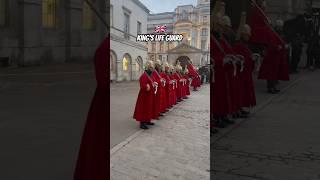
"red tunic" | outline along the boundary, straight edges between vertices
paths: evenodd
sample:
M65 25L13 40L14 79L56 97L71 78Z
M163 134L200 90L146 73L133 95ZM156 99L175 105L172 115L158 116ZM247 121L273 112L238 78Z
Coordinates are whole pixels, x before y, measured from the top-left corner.
M234 46L234 50L235 52L244 56L244 67L243 72L239 72L239 74L241 85L240 89L241 93L241 107L252 107L256 105L256 101L254 85L252 74L254 69L254 63L252 59L252 53L244 42L240 41L237 41Z
M163 108L165 110L171 106L170 103L171 105L170 100L170 87L171 89L170 83L169 85L170 80L169 76L164 72L161 72L160 75L164 80L165 78L166 83L164 87L163 86L164 92Z
M197 72L192 64L188 64L187 67L188 70L190 75L191 75L192 79L191 86L195 87L199 87L201 86L201 82L199 74Z
M180 77L176 72L175 74L174 72L173 77L176 81L177 83L176 90L175 88L176 92L176 95L177 99L183 98L182 97L181 88Z
M172 102L174 106L177 102L177 90L176 90L178 86L176 83L173 83L172 86ZM176 80L174 76L174 74L172 74L169 76L171 80Z
M234 66L231 64L226 64L225 67L226 67L227 75L229 80L230 92L232 112L236 112L240 107L240 101L239 96L240 98L240 92L238 91L239 87L239 82L238 75L235 76L234 73ZM234 51L232 46L223 38L222 38L221 42L221 46L222 46L226 54L229 54L236 55L236 53Z
M187 93L186 92L186 86L185 79L183 75L179 74L181 82L180 81L181 87L181 95L182 97L186 97Z
M157 92L155 95L155 98L153 106L154 108L154 117L153 117L154 119L158 118L160 112L161 112L163 93L161 83L161 78L157 71L155 70L152 72L152 76L155 81L156 82L158 83L158 87Z
M214 72L214 78L213 88L211 88L211 93L210 98L211 104L210 108L212 113L216 115L224 115L228 114L232 112L232 103L230 93L231 95L230 86L230 80L228 77L227 69L227 65L223 65L223 59L226 55L222 46L220 42L213 37L212 36L210 44L212 44L211 49L211 57L212 55L211 61L214 60L215 67ZM213 64L213 62L210 63Z
M187 74L185 74L184 77L187 81L186 84L186 95L189 96L190 94L190 84L189 75Z
M261 44L266 46L266 53L261 66L258 78L260 79L273 80L289 80L288 64L286 55L286 51L284 47L284 42L276 32L272 30L265 15L261 9L257 5L253 5L249 18L249 24L252 30L251 31L252 33L250 41L252 43Z
M108 109L108 98L109 80L108 76L109 66L109 55L110 41L107 36L97 49L95 55L94 59L95 67L96 74L97 86L94 97L91 104L82 138L82 140L79 153L75 171L74 174L74 180L104 180L108 178L106 170L108 166L107 160L109 148L107 131L109 131L107 128L107 120L109 117L107 109Z
M151 120L154 116L153 108L154 98L155 97L154 94L155 90L152 85L153 84L153 80L145 71L140 77L139 81L140 83L140 90L137 99L134 113L133 118L140 122L150 122ZM149 91L147 91L147 85L151 86Z

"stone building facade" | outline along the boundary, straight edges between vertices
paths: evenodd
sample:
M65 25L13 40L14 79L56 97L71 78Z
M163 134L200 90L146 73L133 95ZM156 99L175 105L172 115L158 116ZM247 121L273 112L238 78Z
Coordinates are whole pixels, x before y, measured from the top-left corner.
M210 0L198 0L196 6L190 5L185 5L176 7L174 12L169 12L149 15L148 20L148 32L153 34L155 26L160 25L167 25L167 33L182 34L184 35L184 39L181 43L153 42L148 42L148 55L149 59L154 60L158 59L164 62L168 62L174 64L179 60L184 64L188 61L192 61L194 65L199 67L208 63L210 55L209 49L210 37Z
M147 50L146 43L136 42L136 38L137 34L147 34L147 18L150 11L138 0L111 0L110 13L110 20L111 28L110 35L111 39L110 60L110 70L111 80L116 81L137 80L140 76L143 71L143 65L147 59Z
M0 59L7 59L10 66L19 65L17 66L39 65L49 63L62 63L72 61L91 61L97 46L103 39L105 35L106 28L97 17L95 14L83 0L0 0ZM92 0L92 2L100 14L105 18L107 13L107 5L105 0Z

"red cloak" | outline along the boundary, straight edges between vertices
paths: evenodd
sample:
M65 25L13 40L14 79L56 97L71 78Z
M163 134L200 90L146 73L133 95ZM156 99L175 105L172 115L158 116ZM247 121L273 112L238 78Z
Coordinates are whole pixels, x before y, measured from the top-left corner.
M140 122L150 122L151 120L154 116L153 105L155 96L154 94L155 90L152 85L153 84L153 80L145 71L140 77L139 81L140 83L140 90L137 99L134 113L133 118ZM151 86L149 91L147 91L147 85Z
M107 175L108 167L108 158L109 154L107 134L107 120L109 116L108 113L108 98L109 80L108 76L109 68L109 60L110 46L109 37L107 37L99 46L96 51L94 59L95 67L96 74L97 86L91 105L87 118L86 124L84 130L76 167L74 174L74 180L104 180L108 179Z
M195 87L199 87L201 86L201 82L199 74L197 72L192 64L188 64L187 67L188 70L190 75L191 75L192 79L191 86Z
M157 71L156 70L154 70L151 75L155 81L156 82L158 83L158 87L157 92L155 95L155 98L153 103L154 111L154 117L152 118L156 119L158 118L161 111L161 106L163 95L163 93L161 83L161 78Z
M266 46L266 51L260 70L258 78L260 79L273 80L289 80L289 74L287 58L287 53L285 49L285 44L278 34L273 30L269 24L266 16L261 8L254 4L251 11L250 15L248 19L252 34L250 40L251 43L260 44Z
M177 99L183 98L182 97L181 88L180 77L176 72L175 74L174 72L173 77L176 81L177 83L176 90L175 88L176 92L176 95Z
M169 77L165 72L161 72L160 75L164 80L165 78L166 83L164 87L164 101L163 106L164 104L164 110L165 110L171 106L170 97L171 85L169 83L171 79Z
M189 75L187 74L185 74L184 77L185 78L187 82L186 83L186 95L189 96L190 94L190 84Z
M241 107L252 107L256 105L256 100L254 86L253 78L254 64L252 57L252 53L244 42L240 41L239 41L234 44L234 51L244 57L244 68L242 72L239 71L239 76L241 84L240 83L241 100Z
M225 66L227 74L228 79L229 79L230 95L231 102L232 112L236 112L240 107L239 100L240 102L239 96L240 98L240 92L238 91L239 87L239 82L238 75L235 76L234 73L234 66L231 64L226 64ZM223 38L221 38L221 45L224 50L226 54L232 55L236 55L236 53L234 51L232 46Z
M230 81L227 74L228 74L227 69L227 65L223 65L223 59L226 55L223 48L218 40L213 37L212 36L210 44L212 44L211 49L211 57L212 55L211 61L214 60L214 79L213 88L211 88L211 93L210 98L211 104L210 108L212 113L216 115L224 115L228 114L232 112L232 104L230 94L231 94L230 87ZM213 64L213 62L210 63Z

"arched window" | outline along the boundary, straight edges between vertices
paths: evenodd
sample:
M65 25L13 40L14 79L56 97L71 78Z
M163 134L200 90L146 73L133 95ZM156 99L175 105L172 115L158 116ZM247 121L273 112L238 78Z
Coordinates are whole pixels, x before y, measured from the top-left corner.
M130 64L131 60L131 59L129 55L127 53L123 58L122 63L122 67L123 71L128 71L129 70L129 66L131 63Z
M136 60L136 71L139 72L143 70L143 61L141 57L139 56Z
M6 20L8 19L6 17L8 13L7 11L8 7L7 6L7 0L0 0L0 26L3 26L7 24Z
M207 28L203 28L201 32L201 36L208 36L208 29Z
M42 26L46 28L55 28L57 24L57 14L58 0L43 0L42 3Z
M183 10L182 14L182 18L183 20L187 20L188 18L188 12L185 10Z
M93 11L87 3L88 2L83 1L82 19L82 25L83 29L90 30L94 29L95 27L96 22L95 21L95 15ZM96 0L90 0L92 3Z

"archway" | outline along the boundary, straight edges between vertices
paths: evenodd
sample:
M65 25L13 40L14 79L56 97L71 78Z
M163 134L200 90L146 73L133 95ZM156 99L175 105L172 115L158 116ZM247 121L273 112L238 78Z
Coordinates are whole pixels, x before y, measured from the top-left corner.
M138 56L136 60L136 70L138 74L141 74L143 71L143 60L141 56Z
M117 76L117 66L116 61L117 63L117 57L116 53L112 50L110 50L110 79L112 80L116 80Z
M122 61L122 71L123 79L126 80L132 80L132 59L130 55L130 54L127 53L123 56Z
M184 70L189 63L190 65L190 61L191 62L189 57L187 56L182 56L178 57L178 58L175 63L176 65L179 61L181 65Z

